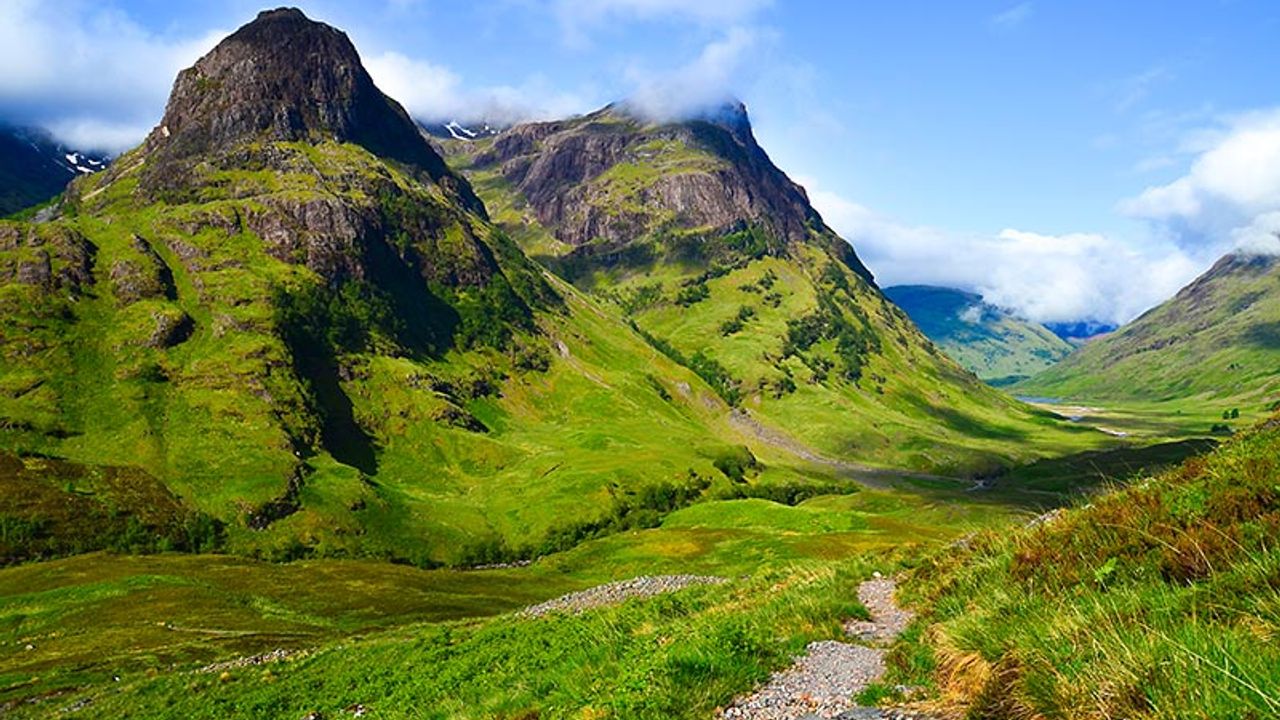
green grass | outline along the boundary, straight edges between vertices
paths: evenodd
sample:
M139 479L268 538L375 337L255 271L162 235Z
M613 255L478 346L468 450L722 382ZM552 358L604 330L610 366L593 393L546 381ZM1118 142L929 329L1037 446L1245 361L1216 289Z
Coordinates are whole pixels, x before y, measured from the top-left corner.
M367 637L378 646L408 645L395 651L438 652L436 633L488 629L485 636L525 643L524 633L541 633L541 625L516 623L508 617L482 619L576 589L644 574L704 573L751 580L706 611L715 623L758 623L761 633L773 619L753 616L755 606L740 599L790 577L845 577L850 567L885 566L897 557L1021 515L1019 508L971 502L962 490L904 487L896 490L847 489L846 494L814 496L793 507L758 498L709 501L669 514L659 527L622 532L586 542L523 567L494 570L425 570L365 560L314 560L278 564L221 556L95 554L0 569L0 688L0 702L60 691L74 696L89 687L95 693L114 686L107 680L116 674L142 684L147 676L190 678L188 670L212 661L280 649L319 649L341 655L355 638ZM818 582L801 602L829 605L832 616L847 611L851 593L823 598L829 586ZM744 674L731 673L722 688L746 689L761 667ZM778 664L791 646L783 642L750 663ZM685 626L682 617L671 617L666 632L699 635L706 626ZM624 691L617 685L580 689L594 698L607 698ZM550 643L542 652L556 656L567 638L537 640ZM458 649L456 661L464 665L477 660Z
M442 716L485 717L535 708L548 717L576 716L585 709L616 717L659 715L680 698L693 698L675 716L699 716L780 665L806 639L835 636L832 624L794 626L805 613L819 613L825 624L858 611L850 585L873 565L883 570L973 533L996 532L1029 518L1046 499L997 490L976 493L955 482L899 477L883 489L860 488L817 468L801 471L776 464L756 473L750 483L721 485L720 493L785 492L798 475L819 491L843 481L842 493L813 496L791 506L759 498L708 500L665 515L659 527L627 530L584 542L526 567L480 571L425 570L368 560L310 560L281 564L210 555L89 555L0 569L0 701L46 697L25 711L39 715L92 696L98 707L142 717L177 712L250 716L266 712L333 710L387 696L439 699ZM705 573L737 578L730 589L697 590L699 611L672 614L667 602L633 603L580 620L520 621L502 613L563 593L608 581L661 573ZM307 659L232 673L227 681L190 672L206 663L278 649L307 650ZM512 664L484 682L463 686L460 680L494 657L505 646ZM1054 472L1024 479L1044 487L1048 476L1071 486L1070 473L1084 466L1065 463ZM754 639L748 645L725 644L727 628L748 628ZM686 649L712 666L685 676L683 657ZM660 637L681 638L675 648L643 640ZM389 668L376 679L367 679L370 667ZM1153 460L1140 454L1116 467ZM596 639L598 647L585 647L580 632ZM432 667L430 672L404 673L404 667Z
M1277 350L1280 346L1276 328L1280 320L1280 293L1275 292L1277 263L1267 258L1234 258L1229 256L1170 300L1112 334L1089 343L1059 365L1016 386L1016 392L1068 399L1114 400L1170 403L1171 410L1191 406L1219 412L1236 407L1253 418L1268 411L1280 396L1280 388L1275 373Z
M754 577L573 616L559 615L533 621L506 617L494 621L433 624L373 635L317 650L295 661L216 674L165 673L153 680L132 676L93 692L93 712L134 717L301 717L312 711L338 717L344 709L360 703L382 717L546 717L701 718L784 663L809 640L839 636L841 619L863 612L854 598L855 583L869 572L867 565L851 562L836 566L801 566L758 573ZM69 704L74 695L49 699L34 708L37 713Z
M915 570L907 586L926 614L914 634L896 650L894 665L900 680L933 684L942 700L964 706L971 717L1261 718L1274 716L1280 706L1280 657L1273 639L1280 628L1280 597L1276 582L1280 561L1274 541L1280 514L1280 430L1273 421L1230 442L1212 454L1110 494L1092 497L1091 502L1037 527L973 537L964 552L939 554Z

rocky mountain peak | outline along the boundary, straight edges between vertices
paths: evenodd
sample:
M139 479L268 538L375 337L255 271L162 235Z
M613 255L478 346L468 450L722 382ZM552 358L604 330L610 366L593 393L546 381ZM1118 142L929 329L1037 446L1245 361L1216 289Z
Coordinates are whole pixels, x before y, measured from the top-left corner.
M527 200L540 221L562 241L588 254L603 246L611 256L624 245L675 231L727 235L751 226L765 229L779 253L789 245L820 243L870 283L874 280L850 246L825 225L802 188L777 167L755 140L745 105L733 100L678 120L654 120L626 100L581 117L560 121L519 125L497 136L490 149L474 158L476 168L495 167Z
M163 119L146 140L150 175L172 183L186 166L227 153L246 142L308 141L333 140L361 145L378 156L424 171L434 180L455 179L400 104L384 95L375 85L345 32L310 19L294 7L265 11L231 35L177 77ZM457 182L462 193L476 209L480 206L465 183Z

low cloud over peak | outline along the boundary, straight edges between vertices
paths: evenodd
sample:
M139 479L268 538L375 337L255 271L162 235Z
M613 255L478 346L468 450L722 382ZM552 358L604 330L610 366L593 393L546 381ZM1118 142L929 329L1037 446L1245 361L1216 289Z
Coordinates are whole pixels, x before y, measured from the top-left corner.
M626 102L631 109L652 120L665 121L693 117L735 101L734 88L742 83L743 77L754 70L755 60L770 40L770 33L754 28L732 27L720 37L706 44L697 56L683 66L664 72L652 72L634 66L628 73L629 80L637 87Z
M466 85L462 76L447 67L394 52L385 52L365 58L364 63L378 86L384 93L402 103L414 117L426 121L495 122L505 124L533 120L544 120L568 116L589 109L591 103L578 95L557 90L544 78L534 75L519 86L509 85L473 88Z

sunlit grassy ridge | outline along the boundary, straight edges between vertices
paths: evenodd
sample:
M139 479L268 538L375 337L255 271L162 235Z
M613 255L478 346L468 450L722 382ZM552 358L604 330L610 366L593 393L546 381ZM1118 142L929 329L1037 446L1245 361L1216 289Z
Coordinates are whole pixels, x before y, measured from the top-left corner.
M1274 641L1280 626L1280 559L1275 541L1280 524L1280 423L1271 421L1201 458L1117 492L1094 497L1089 504L1012 533L981 533L914 570L906 587L926 614L914 642L898 648L898 670L904 678L934 682L943 699L965 705L971 717L1265 718L1280 712L1280 654Z
M1275 257L1229 255L1169 300L1119 330L1085 345L1058 365L1015 387L1017 393L1103 401L1112 399L1174 402L1229 411L1234 408L1253 417L1268 411L1280 391L1275 371L1280 343L1280 285Z
M801 447L833 459L959 475L979 474L1046 454L1076 450L1106 442L1094 434L1076 430L988 388L947 358L923 337L906 316L835 253L833 244L845 244L828 229L814 227L806 242L786 243L764 226L749 225L724 234L689 225L676 216L646 224L645 230L615 251L611 243L573 247L557 239L555 229L541 225L532 207L496 166L477 162L493 145L490 139L474 142L443 142L448 157L473 183L497 223L530 254L634 323L658 350L700 374L726 400L751 417L738 425L772 444ZM668 172L711 173L725 162L713 146L703 147L675 132L657 148L641 143L620 162L568 192L589 204L607 196L609 207L620 206L646 217L661 215L666 207L654 183ZM610 120L609 133L640 134L652 129L605 113L561 124L567 127Z

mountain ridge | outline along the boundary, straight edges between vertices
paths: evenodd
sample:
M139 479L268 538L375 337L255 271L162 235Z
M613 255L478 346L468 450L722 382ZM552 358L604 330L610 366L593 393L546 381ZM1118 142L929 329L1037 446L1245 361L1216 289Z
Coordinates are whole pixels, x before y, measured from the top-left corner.
M55 139L46 131L35 128L0 125L0 217L10 215L51 199L64 190L69 183L81 174L99 172L107 166L109 159L104 155L70 148Z
M1274 371L1280 341L1280 259L1272 256L1230 252L1168 300L1115 331L1085 344L1057 366L1017 386L1019 390L1038 395L1157 400L1172 400L1195 397L1228 399L1236 397L1262 402L1277 390Z
M488 147L470 160L473 169L494 168L528 200L540 223L552 229L559 240L578 249L579 254L618 253L635 247L635 240L662 230L664 224L718 235L750 223L765 226L783 245L770 250L783 252L786 243L819 242L870 283L874 279L852 249L824 224L803 190L774 165L755 140L744 104L737 101L679 122L653 122L620 102L580 117L559 121L520 124L499 134ZM626 173L626 169L649 167L664 163L663 172L649 176ZM645 206L649 197L662 213ZM639 194L638 202L626 201Z
M586 115L561 121L518 125L492 138L437 141L449 162L472 181L495 219L528 253L567 281L615 306L660 350L700 372L769 437L787 436L829 458L908 464L918 470L969 473L983 463L973 444L962 450L959 436L1034 420L1026 408L985 386L938 351L878 289L851 245L824 224L802 189L784 175L753 140L745 107L736 103L712 118L659 122L638 118L616 103ZM754 220L769 206L788 207L769 222Z

